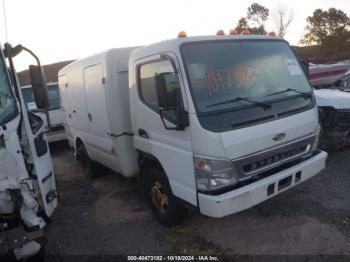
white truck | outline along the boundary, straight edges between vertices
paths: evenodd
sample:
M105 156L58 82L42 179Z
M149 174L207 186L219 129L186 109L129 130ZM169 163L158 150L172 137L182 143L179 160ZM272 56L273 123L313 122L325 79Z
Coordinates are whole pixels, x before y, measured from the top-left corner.
M159 222L168 226L180 223L185 217L187 207L194 207L202 214L212 217L222 217L247 209L299 184L320 172L325 166L327 153L318 150L319 123L315 99L302 66L286 41L276 37L244 35L180 37L146 46L114 49L76 61L59 71L59 85L70 134L69 139L83 168L90 177L97 171L96 162L108 167L126 177L138 176L141 188L145 193Z
M67 139L66 138L64 124L64 113L61 107L60 97L59 90L57 81L52 83L47 83L48 94L49 106L48 108L50 120L50 129L47 135L47 139L49 143L54 142L62 141ZM26 107L26 109L31 111L35 113L38 112L35 101L34 96L33 90L31 85L26 85L21 87L22 93Z
M30 65L30 72L37 108L47 111L47 91L39 60L30 50L20 45L13 48L10 44L5 44L5 48L0 47L0 178L0 260L5 262L9 258L15 258L22 261L38 253L42 248L43 229L57 206L57 196L56 183L49 149L46 138L47 127L46 120L32 113L26 109L24 101L17 78L12 58L23 50L28 51L36 58L38 66Z

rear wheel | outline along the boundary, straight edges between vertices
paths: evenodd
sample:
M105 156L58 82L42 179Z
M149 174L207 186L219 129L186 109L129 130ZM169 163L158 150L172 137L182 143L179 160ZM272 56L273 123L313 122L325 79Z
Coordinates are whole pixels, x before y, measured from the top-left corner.
M146 194L149 196L149 200L153 211L157 219L162 225L169 226L174 226L179 224L185 220L187 212L187 209L179 204L176 198L173 194L170 187L169 183L165 175L157 168L151 168L148 173L148 181L146 190Z
M92 179L96 176L98 171L98 167L97 163L90 159L86 150L85 146L82 143L78 145L77 150L77 157L78 161L80 161L83 171L87 177L88 179Z

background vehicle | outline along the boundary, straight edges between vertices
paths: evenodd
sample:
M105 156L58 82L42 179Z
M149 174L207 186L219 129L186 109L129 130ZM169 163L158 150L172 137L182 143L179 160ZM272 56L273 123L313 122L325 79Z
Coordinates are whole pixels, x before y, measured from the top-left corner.
M43 229L57 205L57 195L55 178L49 149L46 138L47 126L46 120L34 114L26 109L23 97L17 79L12 58L23 50L29 51L36 59L39 66L30 65L30 70L35 99L37 108L46 111L48 106L47 97L47 91L39 60L29 49L19 45L13 48L9 44L5 44L5 49L1 48L0 57L0 164L0 255L1 262L11 255L20 260L26 259L42 250L40 240L43 236ZM5 58L7 58L8 66L6 65Z
M48 93L49 106L48 111L49 109L50 125L50 129L47 135L48 142L55 142L59 141L66 140L65 130L64 125L64 113L61 107L60 97L59 93L58 82L54 83L47 83ZM26 109L33 112L37 112L37 108L35 102L34 96L31 85L23 86L21 88L26 107Z
M78 60L59 71L59 84L70 135L69 140L89 177L96 173L96 161L127 177L138 175L141 187L150 201L153 211L160 222L165 225L174 225L183 220L186 213L184 206L197 208L202 214L213 217L221 217L241 211L268 199L314 176L324 168L327 154L317 149L319 129L317 110L314 95L300 64L287 42L274 36L234 36L182 37L139 48L112 49L84 59Z
M310 73L309 78L311 85L316 87L318 88L322 88L328 87L332 85L345 76L345 75L350 69L350 63L347 61L343 61L345 62L341 62L332 64L310 64L309 71Z

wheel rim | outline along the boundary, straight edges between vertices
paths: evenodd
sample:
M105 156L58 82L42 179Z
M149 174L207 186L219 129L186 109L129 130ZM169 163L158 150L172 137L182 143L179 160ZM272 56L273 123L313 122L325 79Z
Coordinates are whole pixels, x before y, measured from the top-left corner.
M154 182L151 188L151 197L153 206L161 213L163 214L167 212L168 206L168 198L164 191L163 187L162 186L159 182Z

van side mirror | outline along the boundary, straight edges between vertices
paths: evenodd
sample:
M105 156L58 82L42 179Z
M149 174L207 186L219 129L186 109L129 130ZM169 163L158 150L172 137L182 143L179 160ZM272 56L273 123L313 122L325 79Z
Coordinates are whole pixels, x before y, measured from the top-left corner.
M29 68L30 77L34 98L38 109L46 109L49 107L48 98L48 93L46 84L46 80L41 66L34 65L30 65Z

